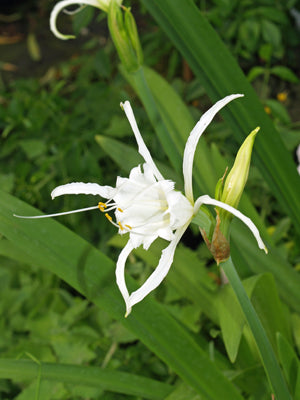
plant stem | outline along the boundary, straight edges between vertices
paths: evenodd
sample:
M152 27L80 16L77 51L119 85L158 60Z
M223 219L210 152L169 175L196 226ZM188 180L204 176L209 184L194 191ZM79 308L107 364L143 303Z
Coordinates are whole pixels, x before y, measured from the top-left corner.
M252 332L260 354L264 368L275 396L276 400L293 400L290 394L278 363L273 349L268 338L260 320L247 294L237 273L231 257L226 261L221 263L221 265L236 295L249 326Z

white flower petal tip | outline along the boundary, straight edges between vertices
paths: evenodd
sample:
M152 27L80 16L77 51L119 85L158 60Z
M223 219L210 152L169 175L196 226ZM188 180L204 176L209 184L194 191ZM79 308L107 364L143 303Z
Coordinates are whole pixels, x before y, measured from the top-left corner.
M136 122L134 114L129 101L126 100L124 103L120 103L121 108L123 109L125 113L130 124L136 139L138 146L138 151L144 159L146 163L150 165L157 180L162 180L164 179L162 175L155 164L147 147L142 137Z
M126 302L127 311L126 312L126 316L128 316L133 306L141 301L150 293L159 286L164 279L168 273L172 265L176 248L182 236L186 230L189 224L189 222L183 226L176 231L174 235L174 238L164 250L163 250L157 267L140 288L130 294L129 298Z
M125 318L127 318L130 314L132 310L132 307L130 305L126 305L126 309Z
M72 5L79 5L80 7L84 5L89 5L105 11L107 11L108 7L106 4L106 1L96 0L62 0L55 5L51 13L50 18L50 29L54 35L58 38L62 40L74 39L76 37L73 35L65 35L59 32L56 26L56 21L59 14L64 8L69 6Z

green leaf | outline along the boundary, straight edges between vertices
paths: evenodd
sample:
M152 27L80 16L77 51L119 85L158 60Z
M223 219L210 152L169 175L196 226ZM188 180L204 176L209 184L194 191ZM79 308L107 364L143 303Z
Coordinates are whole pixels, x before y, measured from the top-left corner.
M26 155L29 159L33 159L37 157L46 152L46 145L44 141L39 139L24 139L19 142L19 144L24 151Z
M245 98L240 101L236 101L222 111L222 115L231 126L236 139L241 143L246 134L257 126L261 126L261 134L258 138L254 150L254 159L274 194L280 203L282 208L290 215L296 229L300 232L300 216L299 207L300 190L299 179L292 157L285 148L279 135L270 119L266 114L257 96L234 59L226 47L193 2L189 0L142 0L143 3L182 54L214 102L231 93L245 93ZM280 167L284 164L285 168Z
M234 363L236 359L245 323L246 322L240 306L232 289L230 285L226 285L220 290L218 298L218 306L219 320L223 339L227 353L231 362Z
M259 22L254 19L244 20L240 25L239 30L239 39L241 40L244 47L251 52L252 52L256 49L257 43L259 39L261 26L260 26Z
M109 157L114 160L115 163L122 169L128 173L131 169L138 165L143 163L143 159L136 149L118 140L109 138L105 136L100 135L96 135L95 138L96 141ZM126 160L126 162L123 161Z
M278 331L277 336L277 341L279 358L284 371L285 377L288 383L292 393L295 393L297 379L298 373L299 375L300 364L298 360L297 356L292 347L286 339Z
M290 125L289 124L291 123L291 119L286 109L279 101L272 99L267 99L266 101L266 105L270 108L273 116L278 119L284 124Z
M284 66L276 66L271 68L270 73L274 75L275 75L284 80L293 83L297 83L299 82L299 78L296 76L292 70Z
M300 400L300 371L299 362L298 364L298 370L296 382L295 389L295 400Z
M299 354L300 350L300 315L296 314L292 314L292 323L293 335L295 339L296 346Z
M263 272L268 272L272 274L276 280L277 287L280 295L289 306L293 309L300 310L299 300L295 300L300 295L299 290L299 286L300 282L299 275L284 259L280 253L279 250L274 247L268 246L269 250L268 255L255 251L252 245L254 245L254 241L251 237L249 240L241 239L244 235L249 234L247 227L239 221L234 220L232 224L232 229L235 225L239 225L238 230L234 229L231 230L232 239L231 248L232 257L237 265L241 265L248 264L251 270L255 273L259 274ZM290 301L292 297L294 300Z
M262 35L264 39L266 42L271 44L275 49L278 48L281 43L281 33L278 27L273 23L266 19L265 19L261 21L262 27Z
M285 311L279 298L275 282L272 274L263 274L249 278L243 282L247 292L251 299L253 305L262 323L272 345L275 350L277 347L276 332L280 332L285 338L290 338L290 328L287 324L289 317L288 311Z
M279 399L283 399L292 400L291 396L288 389L275 355L274 350L269 340L261 320L258 315L253 306L237 273L231 258L230 256L229 259L225 261L221 264L225 274L235 293L249 327L254 338L266 373L274 395ZM252 294L252 300L256 298ZM260 315L262 314L264 317L264 311ZM254 290L257 286L256 284Z
M163 399L170 393L172 386L147 378L128 373L106 370L99 367L91 367L63 364L46 363L42 362L37 363L30 360L20 360L0 359L0 379L12 379L16 381L20 380L35 379L40 375L41 380L61 382L69 384L99 388L117 393L139 396L149 399Z
M1 189L7 192L10 192L12 189L14 185L15 177L13 173L10 173L6 174L0 174L0 185Z
M36 215L38 211L13 197L1 191L0 202L0 233L15 244L25 255L24 262L31 261L38 267L45 268L58 276L113 317L121 322L138 337L146 346L160 357L167 365L200 394L206 398L213 400L219 398L234 400L242 400L241 396L236 389L226 378L189 334L160 306L149 296L141 303L135 306L134 310L128 318L124 319L125 305L115 282L115 263L78 236L52 219L32 220L24 220L13 217L13 212L22 215ZM136 289L137 284L127 276L129 291Z
M201 396L200 396L190 387L184 384L181 384L176 387L176 388L172 393L165 398L165 400L202 400Z
M265 17L265 18L278 23L285 24L289 24L289 21L287 17L283 11L278 9L274 7L260 6L255 6L254 8L249 10L244 13L244 17L246 18L251 17Z
M278 295L274 280L272 274L264 274L249 278L243 281L244 287L254 306L269 337L271 344L276 347L276 332L280 332L286 337L290 337L290 332L286 322L288 318L284 315L284 311ZM219 320L225 347L231 362L235 361L237 356L240 343L245 323L246 322L240 306L230 286L224 286L219 293L218 302Z
M265 72L265 68L258 66L256 66L251 68L247 76L247 77L250 83L251 82L257 78L259 76L264 74Z

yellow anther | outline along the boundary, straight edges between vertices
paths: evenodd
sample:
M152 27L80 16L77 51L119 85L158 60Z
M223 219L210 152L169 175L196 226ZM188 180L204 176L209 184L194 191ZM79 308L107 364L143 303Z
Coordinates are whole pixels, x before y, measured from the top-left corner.
M132 230L132 227L131 226L126 224L125 227L126 227L131 230Z
M111 222L112 221L112 217L107 213L106 212L105 217Z
M101 209L99 210L103 212L107 207L107 205L105 203L101 202L99 202L98 204L98 208Z
M124 229L121 223L122 222L118 222L119 228L120 226L121 231L125 230Z
M124 211L120 208L117 208L118 211L122 212Z

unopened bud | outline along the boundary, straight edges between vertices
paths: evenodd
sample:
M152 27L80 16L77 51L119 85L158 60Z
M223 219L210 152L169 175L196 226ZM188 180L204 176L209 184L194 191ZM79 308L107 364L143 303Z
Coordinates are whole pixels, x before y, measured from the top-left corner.
M260 127L256 127L247 137L241 146L237 154L234 164L225 181L224 186L220 200L225 203L235 208L237 208L244 189L246 183L248 178L250 164L252 151L254 142L256 135L260 129ZM229 224L233 216L225 210L220 209L221 229L225 236L226 236L228 232Z
M138 69L142 62L143 56L136 25L133 15L131 13L130 9L122 6L122 10L117 0L111 0L108 12L108 24L111 36L114 43L123 66L128 72L132 72Z
M233 166L226 179L224 185L221 201L232 206L236 208L238 205L246 183L248 178L250 164L252 151L253 146L256 135L260 129L260 127L256 127L248 136L243 143L238 152Z

